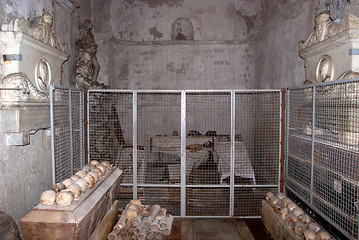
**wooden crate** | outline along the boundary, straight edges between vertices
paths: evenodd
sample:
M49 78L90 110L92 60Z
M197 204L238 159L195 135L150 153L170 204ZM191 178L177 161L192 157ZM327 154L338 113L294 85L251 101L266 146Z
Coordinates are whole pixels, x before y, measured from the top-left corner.
M51 239L55 240L72 239L89 239L89 237L111 207L117 198L122 174L122 171L117 168L115 168L110 171L96 184L94 188L90 189L77 200L74 200L72 204L66 207L48 206L36 205L33 210L20 220L20 223L24 240L30 240Z
M294 232L281 218L279 214L275 213L275 212L268 202L264 200L262 200L262 220L266 228L271 235L274 240L296 240L300 238L297 238Z

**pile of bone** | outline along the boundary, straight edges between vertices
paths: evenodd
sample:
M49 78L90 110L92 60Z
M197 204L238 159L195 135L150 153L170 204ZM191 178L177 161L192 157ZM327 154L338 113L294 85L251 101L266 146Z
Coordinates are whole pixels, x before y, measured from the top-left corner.
M108 236L108 240L137 240L154 239L158 240L166 238L171 234L172 225L173 221L173 216L167 214L167 210L164 208L162 208L158 205L154 205L151 207L148 205L143 205L140 200L135 199L130 201L130 202L126 207L117 223L114 227L112 232Z
M92 188L100 179L103 176L112 168L112 164L106 161L100 163L97 161L91 161L91 163L84 166L77 172L69 178L59 183L56 183L51 190L44 191L41 195L40 202L41 200L41 205L48 206L52 206L55 204L60 207L63 207L71 205L72 201L79 198L81 194L85 193L88 188Z
M331 240L333 239L329 233L321 228L318 224L313 221L300 207L282 193L275 195L271 192L268 192L265 197L266 200L276 213L278 213L283 221L291 228L299 239L310 240Z

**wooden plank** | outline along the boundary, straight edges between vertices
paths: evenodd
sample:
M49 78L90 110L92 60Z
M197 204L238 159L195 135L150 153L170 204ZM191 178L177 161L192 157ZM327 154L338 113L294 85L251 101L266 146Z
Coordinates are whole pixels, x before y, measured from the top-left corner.
M89 239L90 240L106 240L108 235L112 230L115 224L117 223L118 219L118 209L119 205L118 200L116 200L109 211L106 214L102 220L97 226L93 233L91 235Z
M241 238L241 240L255 240L255 239L252 234L250 230L245 222L241 220L242 221L235 221L236 226L239 234Z
M54 239L55 240L69 239L73 239L73 233L76 226L75 222L67 222L68 220L73 218L73 214L69 214L72 215L68 217L69 213L53 212L49 213L44 211L33 210L23 218L20 221L22 231L23 239L36 240Z

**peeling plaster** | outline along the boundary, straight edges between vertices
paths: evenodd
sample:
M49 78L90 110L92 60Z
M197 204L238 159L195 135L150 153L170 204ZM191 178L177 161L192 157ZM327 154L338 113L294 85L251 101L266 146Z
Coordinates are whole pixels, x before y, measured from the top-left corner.
M155 36L154 37L154 40L159 39L157 38L162 38L163 36L163 34L157 30L157 27L156 26L149 29L150 36L151 35Z

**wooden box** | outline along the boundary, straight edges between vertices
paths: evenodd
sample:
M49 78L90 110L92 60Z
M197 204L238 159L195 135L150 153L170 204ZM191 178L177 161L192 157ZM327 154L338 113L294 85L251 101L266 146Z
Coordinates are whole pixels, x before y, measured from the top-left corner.
M296 236L294 232L281 218L279 214L277 214L269 204L269 203L264 200L262 200L262 215L261 217L264 224L267 230L271 235L274 240L292 240L301 239L297 237Z
M86 193L82 194L78 200L74 200L72 204L66 207L36 205L33 210L21 219L20 218L20 223L24 240L31 240L50 239L54 240L75 239L89 239L89 237L113 204L117 198L122 174L122 171L117 168L114 168L105 175L101 179L92 189L88 189Z

